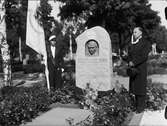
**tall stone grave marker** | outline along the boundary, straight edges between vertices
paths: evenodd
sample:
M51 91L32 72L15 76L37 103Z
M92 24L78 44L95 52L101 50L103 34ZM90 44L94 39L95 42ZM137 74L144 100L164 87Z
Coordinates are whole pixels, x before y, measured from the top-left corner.
M103 28L99 26L97 26L87 30L81 34L76 38L77 43L76 62L76 86L80 88L85 89L87 85L88 82L92 88L99 91L105 91L110 90L114 88L114 84L111 83L113 74L112 62L111 43L110 37L107 31Z

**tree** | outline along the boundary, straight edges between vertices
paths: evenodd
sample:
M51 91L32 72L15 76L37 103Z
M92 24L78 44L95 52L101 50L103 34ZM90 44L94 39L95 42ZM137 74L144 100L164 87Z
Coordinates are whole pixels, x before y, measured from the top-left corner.
M40 5L40 6L37 11L38 18L41 23L42 27L43 26L45 33L46 42L46 46L48 46L48 39L51 34L56 34L63 33L63 39L62 43L64 46L64 50L62 50L64 57L69 51L70 42L71 40L72 48L72 52L75 53L76 49L75 37L81 33L84 29L85 27L83 26L84 18L86 18L86 13L79 14L81 15L79 16L74 14L71 18L67 18L63 20L62 21L61 23L56 20L55 20L53 16L51 16L51 10L52 10L51 6L48 1L49 0L41 0Z
M4 79L3 77L3 82L0 86L0 87L9 86L11 85L11 68L10 57L10 53L9 46L6 39L6 24L5 19L6 13L5 15L6 10L5 6L5 2L6 1L2 0L0 2L0 15L1 13L0 17L1 15L0 28L0 46L2 59L3 75Z
M53 34L57 36L62 36L63 33L62 32L63 24L58 22L59 21L55 20L53 16L51 16L51 12L52 8L48 1L50 0L41 0L40 3L40 5L37 10L37 17L40 23L44 29L45 37L46 47L50 46L49 45L49 42L48 41L50 36ZM66 50L67 50L65 45L66 43L64 42L67 42L62 40L65 38L61 37L57 37L60 39L57 41L61 41L61 44L63 44L62 56L64 56L66 52ZM47 50L47 54L50 55L52 55L48 53L52 53L51 52ZM46 49L48 49L47 47Z
M157 16L157 12L153 11L150 7L152 5L148 4L148 0L128 0L130 1L124 0L57 0L66 3L61 7L60 11L61 9L60 15L62 20L66 19L73 16L74 14L78 17L81 13L85 12L88 14L88 18L86 24L88 27L92 27L98 25L105 27L109 33L115 32L119 33L120 41L120 47L124 46L126 43L126 38L130 37L131 31L135 26L142 26L148 35L152 32L153 29L159 25L160 21L160 17Z
M28 1L26 0L6 0L6 6L5 4L6 10L6 21L7 27L6 25L7 31L7 40L10 47L11 54L12 60L15 57L17 57L19 53L18 51L19 46L18 41L19 43L19 37L21 37L21 41L24 42L22 45L25 45L26 31L26 27L27 11L27 7Z
M153 36L150 38L152 38L152 42L155 43L156 43L158 52L161 52L163 50L167 50L167 28L166 30L165 26L160 26L158 27L152 31L154 32L149 36Z

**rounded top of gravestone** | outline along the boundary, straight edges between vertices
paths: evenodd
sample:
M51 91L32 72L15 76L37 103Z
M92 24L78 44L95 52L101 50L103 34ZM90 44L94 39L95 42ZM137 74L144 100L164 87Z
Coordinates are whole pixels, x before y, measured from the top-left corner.
M96 34L95 31L91 30L90 31L86 33L86 36L89 38L93 38L91 39L96 38Z
M104 39L105 40L109 40L110 38L108 33L103 27L99 26L94 26L96 27L93 27L84 31L83 33L79 35L76 39L77 42L81 42L80 39L83 39L87 41L91 39L98 40Z
M110 37L108 33L103 27L99 26L96 26L86 30L76 38L77 46L77 52L76 50L77 57L82 57L86 58L93 57L91 58L109 57L111 52L110 53L111 49L111 42ZM94 45L90 47L89 46L89 41L93 41L97 43L96 44L92 43Z

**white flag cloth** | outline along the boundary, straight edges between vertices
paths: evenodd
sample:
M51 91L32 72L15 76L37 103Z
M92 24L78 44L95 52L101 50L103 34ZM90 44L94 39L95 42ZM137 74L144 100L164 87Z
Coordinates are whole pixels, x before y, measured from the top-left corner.
M45 40L44 31L43 29L38 22L38 19L35 18L36 14L36 10L38 7L40 3L40 0L29 0L28 3L28 8L27 19L27 23L26 40L26 44L40 54L44 55L44 56L46 55L46 51Z
M50 88L48 76L47 61L47 57L45 41L45 37L43 27L41 27L41 26L35 16L36 16L36 11L38 7L40 4L40 0L28 0L28 5L27 20L26 37L26 44L33 49L38 53L43 55L44 56L45 64L45 69L46 67L45 71L47 82L47 86L50 91Z

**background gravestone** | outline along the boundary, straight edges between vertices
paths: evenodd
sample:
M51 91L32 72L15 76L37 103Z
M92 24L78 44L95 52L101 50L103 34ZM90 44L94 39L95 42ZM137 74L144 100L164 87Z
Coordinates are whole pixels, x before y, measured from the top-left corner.
M99 26L97 26L87 30L81 34L76 38L77 43L76 62L76 86L84 89L86 88L86 84L89 83L91 87L100 91L105 91L110 90L114 88L114 84L110 81L112 81L113 72L112 63L111 42L110 37L106 30L103 28ZM93 50L92 52L90 51L89 53L89 49L93 48L93 42L96 47L96 51L93 55ZM93 41L92 44L89 44L90 41Z

